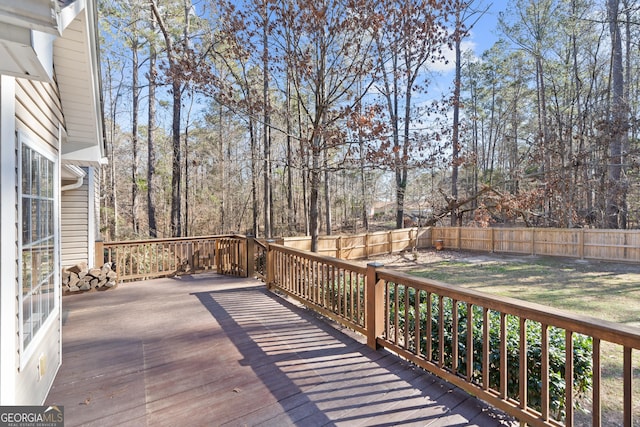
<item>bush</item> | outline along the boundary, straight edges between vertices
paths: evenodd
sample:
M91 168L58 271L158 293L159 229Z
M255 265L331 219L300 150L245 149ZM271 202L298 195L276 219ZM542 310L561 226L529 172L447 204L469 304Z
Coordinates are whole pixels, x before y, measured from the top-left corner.
M431 301L431 354L427 356L427 345L425 333L427 329L427 309L426 292L422 291L419 295L420 327L420 351L430 360L438 362L442 356L444 366L451 370L453 365L452 339L453 319L453 299L432 294ZM548 330L549 352L549 405L552 416L558 420L563 420L565 415L565 330L551 326ZM541 410L541 397L542 387L541 372L542 348L541 343L542 327L539 322L526 321L528 394L527 398L529 406L537 410ZM573 355L574 365L573 386L578 402L586 397L592 383L592 337L575 334L573 338ZM519 317L506 315L507 334L507 397L519 400L519 369L520 335ZM390 301L394 301L396 291L398 294L399 336L403 336L407 327L410 338L405 347L415 352L415 289L410 288L408 298L405 294L406 286L390 284ZM489 311L489 386L499 391L500 383L500 312ZM473 359L472 382L482 384L483 342L483 308L473 306ZM467 375L467 303L458 302L458 374ZM443 298L444 354L440 356L439 317L439 298ZM408 300L408 325L405 325L405 300ZM392 325L394 321L394 304L391 304L390 321Z

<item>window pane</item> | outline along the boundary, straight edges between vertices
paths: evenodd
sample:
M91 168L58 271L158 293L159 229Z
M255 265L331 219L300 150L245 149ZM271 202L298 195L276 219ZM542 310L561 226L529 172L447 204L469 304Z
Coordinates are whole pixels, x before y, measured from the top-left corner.
M35 195L39 194L38 182L39 184L39 176L38 176L40 169L39 165L40 161L40 156L36 153L32 151L31 174L31 189L30 194Z
M23 344L26 346L30 341L32 336L31 321L31 316L32 312L31 307L32 299L30 294L23 299L23 303L22 305L23 309L22 313L23 317Z
M43 308L45 315L46 319L53 310L55 303L54 277L55 276L50 275L48 282L44 285L43 292Z
M55 249L56 231L54 227L55 222L54 195L55 163L23 144L21 151L22 157L22 181L21 195L22 217L22 248L21 252L22 276L22 304L23 346L27 346L57 306L55 285L57 276L55 265Z
M23 198L22 201L22 244L25 245L31 243L31 217L30 213L31 211L31 200L28 198Z
M22 296L29 294L31 292L32 280L32 255L30 249L23 249L22 254L22 264L23 268L22 279Z
M30 183L31 173L30 169L31 163L31 151L26 146L22 146L22 194L31 194L31 187Z

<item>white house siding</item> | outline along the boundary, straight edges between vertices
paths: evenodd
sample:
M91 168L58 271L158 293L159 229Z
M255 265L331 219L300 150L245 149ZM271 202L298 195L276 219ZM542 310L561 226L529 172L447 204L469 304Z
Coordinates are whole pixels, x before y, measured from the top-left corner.
M77 189L63 191L61 197L61 250L62 266L71 266L81 262L87 262L90 266L94 261L90 259L89 248L90 237L89 234L89 208L90 194L89 196L90 183L87 175L83 181L83 185Z
M61 363L61 298L59 293L58 305L60 309L53 322L49 322L37 333L38 340L31 343L28 354L18 354L17 367L13 381L15 385L14 402L2 401L3 404L25 404L35 405L42 404L46 397ZM62 114L60 98L56 87L52 84L22 79L15 79L15 129L23 134L36 144L48 144L59 155L59 143L60 127L64 119ZM60 264L56 270L60 271Z
M17 196L17 176L16 165L17 159L14 112L15 108L15 79L12 77L0 75L0 209L0 273L1 277L0 286L0 405L10 405L15 402L16 374L19 364L19 357L18 353L19 343L16 330L19 326L16 314L19 308L17 299L18 285L17 275L18 239Z
M90 236L89 259L96 263L101 264L96 257L95 250L95 242L102 239L100 228L100 221L101 217L100 208L100 196L101 174L101 169L96 167L90 167L88 175L90 179L89 183L90 187L93 191L89 194L90 200L90 217L89 215L90 224L89 231L94 234ZM94 265L97 267L101 267L101 265Z
M59 150L59 125L64 122L59 94L55 87L50 84L36 81L21 79L16 79L16 108L17 130L23 131L31 137L38 140L37 142L47 143L57 151Z

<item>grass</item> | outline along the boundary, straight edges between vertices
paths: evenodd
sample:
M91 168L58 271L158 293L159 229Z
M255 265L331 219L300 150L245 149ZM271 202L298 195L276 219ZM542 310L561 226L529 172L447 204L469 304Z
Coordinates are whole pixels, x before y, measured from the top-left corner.
M640 327L640 268L635 265L528 256L495 256L459 253L451 252L438 259L421 262L420 257L409 266L405 265L401 268L411 274L502 296L506 296L545 305L580 314L633 326ZM622 347L603 342L602 351L602 389L603 425L608 426L622 425ZM640 352L634 351L634 424L640 423ZM579 414L575 425L590 425L590 414Z

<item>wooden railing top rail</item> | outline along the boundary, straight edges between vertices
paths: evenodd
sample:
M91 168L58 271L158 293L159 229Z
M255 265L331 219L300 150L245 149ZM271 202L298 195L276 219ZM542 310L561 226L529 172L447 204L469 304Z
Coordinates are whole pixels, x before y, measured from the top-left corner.
M551 307L512 298L492 295L469 289L429 279L418 277L388 269L381 268L377 269L378 279L408 285L417 289L433 292L439 292L448 297L460 300L491 309L514 315L545 324L558 327L624 346L640 349L640 328L608 321L578 314L565 312Z
M113 246L134 245L138 245L150 243L178 242L185 242L201 240L207 240L225 238L245 238L244 236L232 234L226 235L211 235L201 236L183 237L165 238L161 238L138 240L126 240L116 241L102 242L105 247Z
M268 248L267 247L266 243L264 243L261 241L257 239L254 240L254 241L256 245L264 249Z
M355 263L338 259L333 257L318 255L314 253L306 251L286 247L286 246L275 244L269 244L269 248L275 248L279 251L286 254L298 256L308 259L318 261L336 266L337 267L347 269L356 273L366 274L367 268L356 263Z

